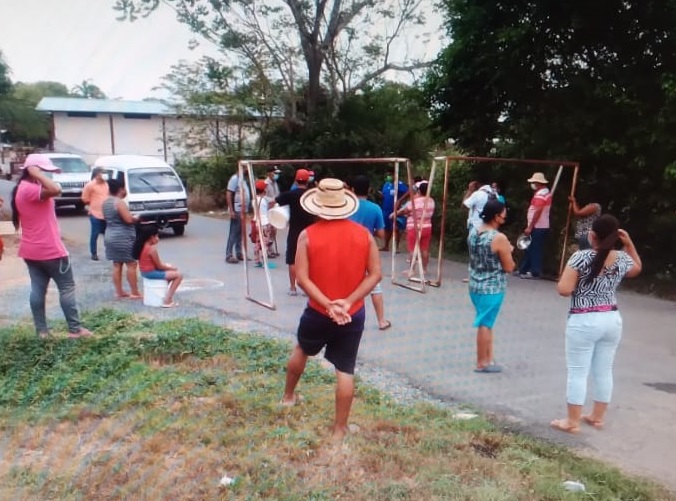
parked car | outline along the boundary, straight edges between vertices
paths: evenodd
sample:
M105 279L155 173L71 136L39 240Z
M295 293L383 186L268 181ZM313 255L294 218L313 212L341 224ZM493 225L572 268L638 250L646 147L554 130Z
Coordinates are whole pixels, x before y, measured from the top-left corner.
M177 236L183 235L189 219L189 214L187 206L187 193L184 185L172 167L165 162L155 157L136 155L112 155L98 158L92 166L102 168L107 179L117 179L125 185L127 192L126 201L132 214L139 217L140 225L155 224L161 228L170 227Z
M81 198L82 192L86 183L90 181L91 174L89 165L79 155L66 153L56 153L50 152L45 154L57 166L61 169L61 173L55 173L51 174L52 179L60 184L62 189L62 194L54 199L56 206L74 205L77 210L83 210L85 205Z

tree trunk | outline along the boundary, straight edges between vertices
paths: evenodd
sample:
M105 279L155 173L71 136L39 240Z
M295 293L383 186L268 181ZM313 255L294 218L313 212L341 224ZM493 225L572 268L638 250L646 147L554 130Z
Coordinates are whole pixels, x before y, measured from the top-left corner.
M310 57L306 57L306 59L308 70L308 92L306 104L306 108L307 118L309 122L313 122L315 118L319 101L321 94L321 73L323 57L320 53L319 49L313 47L310 53Z

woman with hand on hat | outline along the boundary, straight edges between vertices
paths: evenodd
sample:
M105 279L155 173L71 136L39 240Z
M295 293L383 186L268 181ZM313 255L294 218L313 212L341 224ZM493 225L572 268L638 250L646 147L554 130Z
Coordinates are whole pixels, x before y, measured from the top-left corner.
M74 338L90 336L93 334L81 325L78 308L76 304L75 285L70 257L62 241L55 211L55 204L53 198L61 193L61 187L48 176L46 172L59 172L59 168L46 156L41 154L32 154L27 156L22 167L21 177L12 193L13 222L16 229L22 228L22 236L17 254L26 261L31 281L30 305L37 334L42 338L50 336L46 315L46 295L50 280L54 280L59 292L60 304L68 325L69 337Z
M599 430L603 427L605 414L612 395L613 385L612 369L615 355L622 336L622 318L617 308L616 291L624 277L634 277L640 274L642 267L641 260L628 233L620 229L617 219L607 213L594 220L589 236L592 248L575 252L570 258L557 285L559 295L572 298L566 327L565 342L567 369L567 418L551 421L551 427L569 433L578 433L581 421ZM593 379L593 408L591 414L582 416L582 409L586 399L587 379L590 373ZM623 250L614 250L618 239L623 245Z
M469 267L469 294L476 311L473 327L477 327L477 364L474 372L485 373L500 373L503 369L494 363L493 352L493 328L504 299L507 281L507 274L514 270L515 265L512 255L513 248L504 234L499 231L499 227L506 222L507 212L505 206L494 198L486 203L480 215L483 223L479 228L472 228L468 237L468 242L470 262Z

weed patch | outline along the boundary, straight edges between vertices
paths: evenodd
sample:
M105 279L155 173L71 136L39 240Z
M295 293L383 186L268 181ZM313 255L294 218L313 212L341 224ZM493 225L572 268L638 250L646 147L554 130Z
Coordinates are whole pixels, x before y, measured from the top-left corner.
M564 449L520 435L503 433L485 419L455 421L449 411L427 404L402 407L377 390L358 384L352 419L360 428L340 447L329 442L329 428L333 415L333 374L312 361L301 383L306 402L290 408L279 406L289 345L250 334L237 333L192 319L156 323L111 310L89 313L86 324L94 326L98 335L89 339L70 340L58 335L53 340L40 340L26 327L0 330L0 499L213 500L217 499L334 500L418 500L422 499L507 500L561 500L581 498L562 489L561 481L574 478L587 484L586 500L667 500L675 498L657 485L627 476L598 462L578 457ZM218 486L224 474L236 479L229 487Z

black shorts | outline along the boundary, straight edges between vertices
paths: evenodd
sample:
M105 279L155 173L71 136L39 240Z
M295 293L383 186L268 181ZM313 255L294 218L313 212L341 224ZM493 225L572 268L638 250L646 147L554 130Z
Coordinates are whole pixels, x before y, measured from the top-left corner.
M299 235L298 233L289 233L287 237L286 258L286 265L294 265L298 239Z
M320 313L307 306L301 317L297 333L298 344L306 355L313 356L320 352L325 345L325 359L332 363L338 371L349 374L354 374L357 354L365 323L365 308L363 307L352 316L352 322L345 325L338 325L327 316Z

